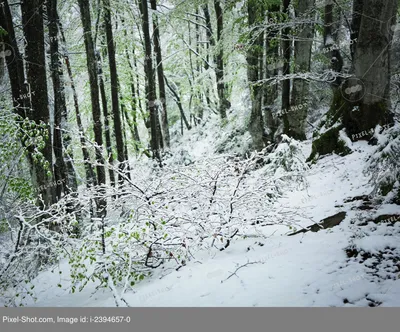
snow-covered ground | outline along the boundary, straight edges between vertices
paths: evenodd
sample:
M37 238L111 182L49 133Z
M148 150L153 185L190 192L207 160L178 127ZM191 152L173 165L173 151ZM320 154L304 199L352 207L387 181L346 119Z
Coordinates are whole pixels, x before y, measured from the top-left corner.
M400 214L400 208L396 205L386 205L376 206L372 209L357 209L361 201L346 202L346 199L369 194L372 188L368 177L363 172L368 157L375 148L364 142L354 143L354 152L346 157L330 156L323 158L306 172L307 189L289 191L276 201L270 213L277 218L287 218L300 229L342 211L346 212L346 219L335 228L287 236L288 228L280 225L266 226L254 225L254 232L258 237L236 237L225 251L205 250L196 253L195 258L177 271L167 264L137 285L135 293L127 293L123 297L130 306L323 306L400 306L400 282L395 260L378 260L373 254L389 248L392 252L383 257L400 257L400 222L390 226L385 224L377 225L370 223L363 226L357 225L361 222L383 214L394 213ZM90 284L81 292L71 293L68 284L69 267L65 260L55 270L41 273L34 281L37 301L26 301L25 306L116 306L110 290L95 290L95 284ZM345 249L352 245L361 252L367 251L372 255L360 262L360 256L348 258ZM309 154L311 141L301 143L305 158Z

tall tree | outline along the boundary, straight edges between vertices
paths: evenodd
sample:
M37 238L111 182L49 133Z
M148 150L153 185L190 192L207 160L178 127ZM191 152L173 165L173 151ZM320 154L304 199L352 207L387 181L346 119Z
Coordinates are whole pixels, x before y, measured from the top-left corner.
M278 61L279 53L279 29L275 27L280 9L280 1L276 0L275 2L268 4L268 9L266 17L273 27L265 31L265 59L264 78L269 78L278 75L279 65L275 65L281 61ZM279 126L278 118L274 114L274 105L278 97L278 85L275 81L264 85L263 108L264 127L266 136L265 138L272 142L274 139Z
M334 89L334 94L330 109L325 124L326 128L330 128L324 135L320 135L313 143L313 149L309 161L316 156L330 153L337 150L343 152L343 145L340 141L339 131L344 128L348 136L356 139L369 140L376 125L387 125L393 122L394 116L392 110L389 96L390 80L390 47L393 35L391 27L396 24L396 17L398 5L398 0L365 0L362 5L357 1L354 8L361 10L361 18L357 16L352 25L352 37L357 39L356 45L352 47L354 75L347 79ZM365 133L359 137L359 133Z
M4 58L7 67L11 88L13 104L15 112L22 118L26 118L27 115L25 106L26 102L26 98L20 98L20 96L25 95L27 91L24 83L25 81L25 74L22 56L19 50L17 43L11 12L8 0L3 0L0 9L0 24L2 40L2 51L10 55Z
M96 55L98 66L98 71L100 94L104 120L104 129L106 146L108 161L109 164L114 165L114 158L112 148L111 133L110 135L111 129L110 122L110 118L108 110L108 105L105 87L104 81L103 72L102 60L100 52L96 51ZM110 179L111 186L116 186L114 170L110 167L108 171Z
M170 139L168 119L167 110L166 97L166 93L164 77L164 73L162 55L162 50L161 45L159 28L158 19L154 13L153 18L153 31L154 51L156 58L157 65L156 65L158 80L159 95L162 107L161 112L161 122L163 133L164 142L166 147L170 147ZM156 13L157 7L156 0L150 0L151 5L151 9Z
M333 47L335 43L338 43L338 35L337 30L334 23L335 5L331 2L327 2L324 11L324 44L325 50L333 49L327 53L329 57L332 71L336 73L341 73L343 66L343 59L340 50L335 47ZM335 92L342 82L342 79L338 74L333 81L331 86Z
M96 60L91 28L91 19L89 3L85 0L78 0L84 34L84 40L85 44L87 65L89 77L92 111L94 136L96 145L95 149L96 157L96 161L97 179L98 185L105 185L106 179L104 165L104 158L102 154L103 141L102 134L101 111L99 97L99 90L97 78L97 64ZM106 201L104 198L100 198L97 202L98 214L103 217L106 213Z
M43 148L41 151L43 158L34 158L32 170L42 197L45 207L55 202L56 198L55 191L55 186L49 184L54 180L53 171L53 153L51 141L51 137L50 118L48 100L46 66L44 41L43 0L22 0L21 4L22 20L24 35L26 41L25 52L27 75L28 91L33 92L35 97L30 99L30 103L28 113L28 117L34 121L38 127L43 144ZM29 149L31 153L35 153L35 146L30 145Z
M60 59L59 46L59 36L57 8L58 0L47 0L46 4L47 8L48 25L50 46L50 53L51 63L50 67L53 84L54 106L54 118L53 141L55 160L54 170L55 180L57 180L56 194L59 199L62 191L66 194L71 191L76 192L77 188L77 183L76 176L72 161L73 160L72 151L70 151L71 137L68 128L68 116L65 95L63 72Z
M160 151L158 129L158 120L156 104L156 94L155 79L154 75L152 59L151 40L149 26L150 22L149 21L148 5L147 0L140 0L139 6L142 18L142 26L144 42L145 52L144 70L147 79L146 88L146 98L148 101L148 105L150 112L151 146L153 157L160 161Z
M211 18L208 5L207 3L202 6L202 8L204 15L206 26L205 25L206 31L207 40L206 47L206 61L204 61L204 68L207 72L208 71L210 66L209 64L210 60L210 49L213 49L215 45L215 41L212 27ZM206 87L205 95L208 107L211 108L212 106L210 95L210 88ZM214 58L214 62L216 62L215 57Z
M283 29L282 34L282 41L281 45L282 49L284 62L283 67L283 75L290 75L290 65L292 49L291 45L292 43L291 37L289 36L291 28L288 24L289 18L289 8L291 0L283 0L283 12L286 17L285 23L287 26ZM290 108L290 92L291 82L289 78L282 80L282 110L284 110L283 119L284 133L290 135L291 133L289 123L287 116L287 112Z
M296 20L298 23L295 30L294 55L294 69L295 73L306 73L310 71L311 57L314 33L313 16L313 8L316 0L305 0L303 1L298 1L295 7ZM307 80L300 78L293 79L292 96L292 107L297 111L289 112L287 117L290 133L293 138L301 140L306 140L306 127L307 111L309 103L309 84Z
M121 120L119 100L118 83L118 76L116 62L115 47L113 34L112 27L110 5L110 0L103 0L104 18L104 22L106 34L107 45L109 65L110 70L111 86L112 113L113 115L114 133L116 142L117 154L117 158L119 163L119 167L122 172L124 164L128 160L128 156L125 155L123 137ZM122 181L122 177L120 173L118 177L120 184Z
M359 106L358 111L354 112L350 107L345 107L344 111L343 120L344 124L349 135L355 134L372 128L377 124L384 125L393 121L389 92L390 84L390 46L393 36L393 32L390 27L396 25L396 17L398 5L398 0L365 0L363 6L362 17L360 23L356 49L354 53L354 59L355 77L348 80L343 84L341 92L346 97L350 104ZM359 91L355 93L348 93L350 89Z
M253 148L260 151L264 146L263 137L264 129L262 111L262 94L263 90L261 84L256 82L262 78L262 61L261 61L263 54L263 33L256 27L262 22L263 18L259 16L263 16L263 6L258 0L248 0L247 4L248 18L248 23L251 30L251 44L248 48L247 55L247 73L250 89L252 104L251 112L248 126L251 137L252 135Z
M222 35L224 27L224 20L223 11L220 0L214 0L214 5L216 14L217 22L217 36L218 48L216 58L216 66L217 88L219 100L219 111L221 119L227 119L227 110L230 106L229 102L226 98L226 94L224 74L224 56L222 40Z

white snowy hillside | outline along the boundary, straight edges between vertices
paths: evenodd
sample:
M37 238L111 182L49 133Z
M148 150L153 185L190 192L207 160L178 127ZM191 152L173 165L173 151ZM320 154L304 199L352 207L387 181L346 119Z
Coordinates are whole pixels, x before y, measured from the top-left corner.
M106 255L105 264L123 267L122 254L147 257L148 252L136 241L126 239L139 239L158 247L157 251L166 253L148 259L156 268L145 268L132 287L126 275L121 275L122 285L100 288L97 278L91 280L101 254L90 254L95 235L81 244L82 248L72 263L66 258L40 274L28 284L32 297L20 290L19 294L10 292L2 299L26 306L289 306L400 306L400 210L399 205L371 202L369 196L374 186L367 168L379 146L371 146L364 142L358 142L351 145L353 152L345 157L334 155L326 156L313 165L306 165L305 160L310 151L310 141L299 143L286 137L272 153L250 156L243 161L213 152L220 136L209 127L196 127L196 133L184 136L174 154L180 156L180 160L166 160L175 166L167 166L155 174L138 171L131 181L153 189L149 193L168 191L152 202L158 210L162 205L167 212L147 217L149 225L143 231L132 225L118 225L129 213L109 217L107 247L113 254ZM127 198L117 200L114 206L123 205L123 211L130 211L131 218L137 220L144 216L132 216L138 204L134 202L135 193L127 192ZM157 218L165 227L159 234L162 239L151 233L151 225ZM162 182L174 177L178 183L172 186ZM75 262L83 265L80 269L71 268ZM78 272L83 274L81 278L70 278ZM321 226L315 226L325 220L329 222ZM378 136L382 143L385 136ZM84 284L82 291L77 290Z
M0 0L0 307L88 307L186 307L190 306L369 307L400 306L400 1L391 0L345 0L100 0Z

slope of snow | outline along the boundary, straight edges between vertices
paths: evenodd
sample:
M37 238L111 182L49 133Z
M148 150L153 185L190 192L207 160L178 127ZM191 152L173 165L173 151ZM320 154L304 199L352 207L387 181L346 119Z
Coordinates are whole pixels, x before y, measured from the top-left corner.
M177 271L166 264L163 269L156 270L153 276L138 284L135 293L124 294L124 299L131 306L365 306L378 303L382 306L400 306L400 282L397 278L398 271L393 267L387 271L392 279L378 278L367 265L346 256L345 250L351 243L359 248L376 252L388 247L397 248L399 242L399 226L395 224L389 237L385 226L367 227L363 236L354 224L367 218L387 213L400 213L399 207L383 205L372 211L361 211L354 208L358 202L346 203L344 199L367 194L371 191L367 176L362 173L367 157L374 148L361 141L353 146L355 152L345 157L333 155L323 158L306 172L307 188L296 191L289 191L276 201L270 214L281 220L289 219L296 224L298 229L303 228L341 211L347 212L345 220L338 226L315 233L310 232L288 237L289 228L278 225L272 226L254 226L254 231L259 237L236 237L225 251L208 250L197 253L195 258ZM26 301L26 306L116 306L110 290L95 290L96 284L90 284L80 293L71 293L68 286L68 263L62 260L58 269L40 274L34 281L38 301ZM305 156L309 154L310 142L305 142L302 147ZM203 151L208 154L206 146ZM200 153L196 158L202 158Z

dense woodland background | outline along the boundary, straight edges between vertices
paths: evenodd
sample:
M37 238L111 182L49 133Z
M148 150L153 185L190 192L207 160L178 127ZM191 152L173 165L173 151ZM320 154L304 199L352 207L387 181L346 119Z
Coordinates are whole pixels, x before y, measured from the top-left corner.
M123 294L167 261L183 267L194 258L194 251L206 245L224 250L249 226L279 223L296 230L289 218L267 217L272 202L292 185L299 189L307 186L302 174L325 156L334 153L343 157L352 153L354 141L365 141L377 149L368 161L372 186L369 198L400 205L400 131L399 127L400 77L400 30L398 0L168 0L0 0L0 237L4 251L0 259L0 292L10 305L17 305L14 295L35 297L30 281L63 258L67 258L71 267L72 291L82 290L91 279L112 290L117 305L124 302ZM312 145L307 160L299 160L300 143L309 141ZM212 154L193 160L209 145L213 147Z

